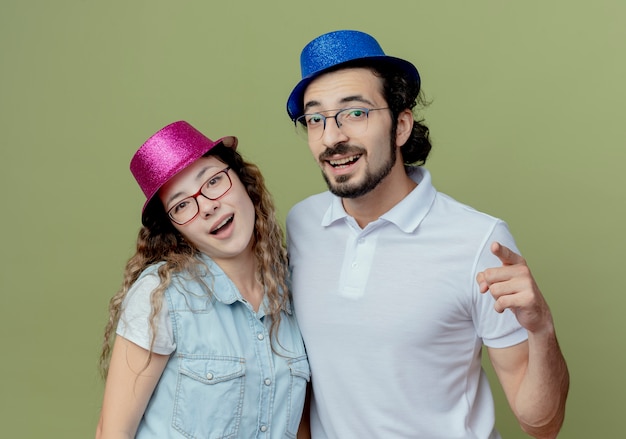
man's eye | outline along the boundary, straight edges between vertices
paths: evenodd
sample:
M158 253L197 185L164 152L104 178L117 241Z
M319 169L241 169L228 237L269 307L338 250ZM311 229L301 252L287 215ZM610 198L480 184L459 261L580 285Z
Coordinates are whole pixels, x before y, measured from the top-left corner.
M363 118L366 114L366 112L362 109L352 109L347 112L347 117L353 119L359 119Z
M308 126L319 124L323 119L321 115L317 114L312 114L306 118L306 122Z

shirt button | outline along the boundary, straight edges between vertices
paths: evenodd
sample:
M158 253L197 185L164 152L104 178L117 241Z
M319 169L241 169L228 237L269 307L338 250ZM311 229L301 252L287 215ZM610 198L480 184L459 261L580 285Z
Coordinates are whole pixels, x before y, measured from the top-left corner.
M208 380L212 380L214 377L214 375L213 374L209 372L210 373L207 373L206 377Z
M258 341L259 340L263 340L264 338L264 334L261 333L257 334Z
M358 244L363 244L365 243L365 239L363 238L358 239Z
M353 262L351 266L351 267L355 269L358 268L358 264L357 262Z
M264 380L264 384L267 386L269 386L271 383L271 379L267 378Z
M262 425L260 428L261 433L262 432L266 432L268 428L266 425Z

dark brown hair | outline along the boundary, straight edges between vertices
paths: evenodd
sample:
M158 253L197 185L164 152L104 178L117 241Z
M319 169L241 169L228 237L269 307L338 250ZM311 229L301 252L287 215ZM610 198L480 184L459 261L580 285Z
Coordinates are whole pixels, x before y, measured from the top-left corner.
M138 234L135 253L127 262L122 285L109 302L109 319L106 326L100 359L101 374L106 377L117 324L121 315L123 301L131 287L145 269L158 262L163 262L158 270L160 285L152 292L150 322L152 336L150 349L151 353L156 331L156 318L162 307L164 292L170 284L173 274L187 272L197 277L210 294L210 287L201 277L203 265L197 257L198 250L188 243L172 225L159 198L155 196L147 206L142 217L143 225ZM239 178L251 199L255 209L255 225L253 233L253 250L258 267L256 275L264 288L270 307L265 311L271 319L270 333L273 341L280 321L280 313L288 301L287 271L287 256L285 246L284 233L277 220L273 200L265 185L264 178L257 166L244 160L242 156L232 148L219 145L209 151L205 156L215 156L227 165ZM147 356L145 367L149 364L150 356Z
M361 59L348 62L328 70L328 72L352 68L365 68L370 70L377 76L381 78L383 95L392 113L393 122L391 136L395 138L398 117L401 112L408 109L413 113L414 121L412 132L408 140L401 148L404 165L417 166L425 164L432 146L429 136L429 130L422 118L417 117L417 110L425 108L428 104L420 88L420 84L410 78L398 68L384 61L376 60Z

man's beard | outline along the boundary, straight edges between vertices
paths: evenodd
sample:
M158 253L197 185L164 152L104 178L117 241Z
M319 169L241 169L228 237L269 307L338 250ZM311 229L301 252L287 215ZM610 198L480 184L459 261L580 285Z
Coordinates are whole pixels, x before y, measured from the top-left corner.
M359 183L355 183L351 184L349 180L354 176L346 175L337 177L334 183L330 181L326 174L322 171L323 177L331 193L342 198L357 198L366 194L376 188L387 175L389 175L395 163L397 154L396 148L390 142L389 147L390 152L387 161L381 164L378 169L366 169L365 172L364 180ZM334 149L348 149L348 145L341 145ZM332 155L335 151L327 151L328 155Z

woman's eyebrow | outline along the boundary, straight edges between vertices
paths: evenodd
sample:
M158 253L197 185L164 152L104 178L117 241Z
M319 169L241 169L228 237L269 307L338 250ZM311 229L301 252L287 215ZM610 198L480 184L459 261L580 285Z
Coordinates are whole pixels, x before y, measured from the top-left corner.
M195 177L195 180L200 180L206 174L209 169L214 168L218 168L218 166L210 165L208 165L199 170ZM168 198L166 205L168 205L177 198L178 198L184 195L184 192L180 191L179 191Z

